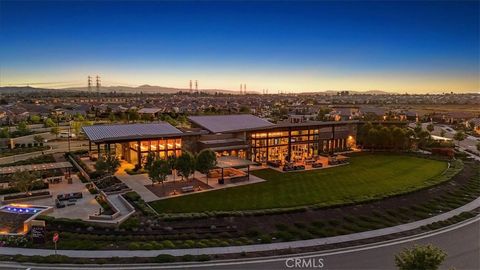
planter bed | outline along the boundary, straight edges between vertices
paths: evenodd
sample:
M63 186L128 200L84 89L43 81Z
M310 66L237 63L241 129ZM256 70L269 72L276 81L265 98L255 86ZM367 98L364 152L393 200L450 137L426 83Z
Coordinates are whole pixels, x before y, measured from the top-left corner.
M33 193L30 195L22 194L7 196L4 197L3 202L11 202L25 200L35 199L51 197L52 196L49 191L42 191L44 192L39 192Z

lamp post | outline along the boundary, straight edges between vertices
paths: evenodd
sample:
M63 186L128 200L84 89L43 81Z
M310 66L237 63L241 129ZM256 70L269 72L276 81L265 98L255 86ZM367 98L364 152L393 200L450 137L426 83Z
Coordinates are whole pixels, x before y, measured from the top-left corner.
M71 146L70 142L71 132L71 121L69 121L69 122L68 137L67 135L68 139L68 152L71 152Z

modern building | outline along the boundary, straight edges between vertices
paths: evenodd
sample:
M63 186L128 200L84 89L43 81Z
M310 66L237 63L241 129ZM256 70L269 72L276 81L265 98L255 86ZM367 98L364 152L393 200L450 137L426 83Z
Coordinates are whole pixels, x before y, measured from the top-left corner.
M90 141L89 151L93 154L111 153L128 162L140 165L144 162L149 152L157 153L160 158L165 158L172 155L179 156L184 149L195 153L205 149L210 149L216 152L218 156L233 156L261 163L269 161L296 161L308 159L323 154L328 154L348 150L355 147L358 121L336 121L328 122L310 121L299 123L287 123L275 124L261 118L251 115L216 115L212 116L190 116L189 120L193 128L180 130L167 123L141 124L99 125L89 126L82 128Z

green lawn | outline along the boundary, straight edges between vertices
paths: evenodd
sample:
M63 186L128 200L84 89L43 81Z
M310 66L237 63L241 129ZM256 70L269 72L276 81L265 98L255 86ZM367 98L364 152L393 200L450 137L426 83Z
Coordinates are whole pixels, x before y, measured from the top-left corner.
M176 198L156 201L150 204L160 213L182 213L191 212L214 211L249 210L275 208L281 208L317 204L328 206L355 201L362 201L402 193L435 184L438 180L434 177L441 174L447 167L446 162L401 155L379 154L367 154L351 157L351 164L334 168L310 171L283 173L270 169L251 172L255 175L267 180L266 182L190 195Z

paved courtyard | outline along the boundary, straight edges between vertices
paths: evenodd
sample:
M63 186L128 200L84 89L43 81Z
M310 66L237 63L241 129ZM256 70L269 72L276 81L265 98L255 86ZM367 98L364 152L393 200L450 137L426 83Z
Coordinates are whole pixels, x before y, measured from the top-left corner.
M54 209L54 211L48 215L58 218L62 217L67 218L88 220L89 215L93 215L98 212L101 207L95 199L95 195L90 194L90 193L85 186L79 179L76 175L72 175L72 184L68 184L66 180L58 184L51 184L49 189L53 197L48 198L38 199L26 201L25 203L36 205L48 206L52 206ZM82 192L83 198L78 200L75 205L69 206L62 208L55 208L55 199L58 194L72 193L74 192Z
M150 191L152 183L147 174L129 175L125 173L123 169L119 169L116 176L130 188L141 196L145 202L150 202L173 197L184 196L201 192L206 192L214 190L227 188L257 183L265 181L264 179L251 175L248 180L233 183L227 180L226 179L225 184L219 184L216 178L209 178L207 183L207 177L199 172L195 172L195 179L202 183L201 186L204 187L200 190L196 190L193 192L183 193L179 192L181 186L192 185L192 181L181 180L181 177L177 176L174 179L173 175L168 175L167 179L164 183L164 186L173 187L173 180L175 182L177 193L176 195L171 194L171 192L165 192L165 196L161 190L161 184L157 184L154 188L154 192ZM122 164L122 168L127 165ZM193 185L197 188L197 184ZM210 189L206 186L212 187Z

